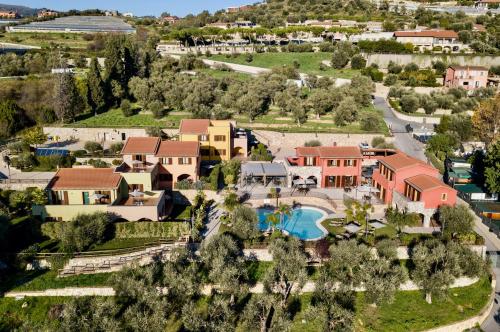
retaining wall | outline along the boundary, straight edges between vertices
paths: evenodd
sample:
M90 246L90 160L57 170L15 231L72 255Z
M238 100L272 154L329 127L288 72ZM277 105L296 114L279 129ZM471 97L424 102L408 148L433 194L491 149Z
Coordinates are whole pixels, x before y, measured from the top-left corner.
M484 66L488 68L492 66L496 66L500 65L500 57L496 56L463 55L437 55L415 54L367 54L367 65L374 63L378 64L380 68L387 68L390 61L403 65L413 62L422 67L428 67L432 66L432 62L435 61L440 60L448 64L452 64L464 66Z

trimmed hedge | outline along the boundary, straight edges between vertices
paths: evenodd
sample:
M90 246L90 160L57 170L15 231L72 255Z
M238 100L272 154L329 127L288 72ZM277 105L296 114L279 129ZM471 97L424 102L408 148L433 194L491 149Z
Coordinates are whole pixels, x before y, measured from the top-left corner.
M189 223L181 222L125 222L114 224L115 228L115 238L146 238L150 237L161 238L179 238L180 236L189 234L190 230Z
M115 238L178 238L183 235L186 235L190 233L190 228L189 223L181 222L122 222L113 224L115 231ZM41 225L42 234L52 239L59 239L59 236L62 225L66 222L46 222Z

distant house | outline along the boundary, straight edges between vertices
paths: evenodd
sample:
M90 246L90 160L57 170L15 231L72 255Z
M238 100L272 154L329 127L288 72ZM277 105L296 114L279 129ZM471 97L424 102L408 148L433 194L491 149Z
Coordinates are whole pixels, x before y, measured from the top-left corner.
M482 8L486 9L491 8L498 8L500 5L500 0L479 0L475 2L475 7L478 8Z
M458 34L452 30L418 30L414 31L397 31L393 33L396 40L401 43L410 43L420 50L420 51L431 50L435 47L442 47L443 50L447 50L455 52L460 51L464 45L458 39Z
M20 17L18 13L14 11L0 11L0 19L15 19Z
M236 13L244 11L247 11L253 8L252 7L251 5L241 5L243 6L235 7L229 7L226 9L226 13Z
M49 10L42 10L37 13L38 18L44 18L57 16L59 13L55 11Z
M174 24L180 20L180 18L176 16L165 16L160 18L161 22L166 23L170 25L172 25Z
M449 88L454 87L461 87L467 90L475 90L475 89L487 87L488 83L488 70L486 67L478 66L451 66L447 68L445 78L444 85Z
M498 194L494 193L495 194L488 193L484 188L480 187L475 184L462 184L460 185L456 185L455 188L457 190L460 197L469 202L474 201L490 201L494 202L498 200Z

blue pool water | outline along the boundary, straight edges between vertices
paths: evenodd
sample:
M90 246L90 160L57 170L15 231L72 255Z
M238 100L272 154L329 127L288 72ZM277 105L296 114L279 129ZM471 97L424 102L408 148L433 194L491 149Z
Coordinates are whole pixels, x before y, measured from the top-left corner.
M311 208L303 207L294 209L291 216L284 216L283 229L291 235L303 240L309 240L318 239L326 235L316 224L317 221L325 216L325 214L319 210ZM270 229L270 225L266 218L270 213L274 213L272 209L266 209L262 208L257 210L257 213L259 221L259 229L263 231ZM276 228L280 228L279 224Z

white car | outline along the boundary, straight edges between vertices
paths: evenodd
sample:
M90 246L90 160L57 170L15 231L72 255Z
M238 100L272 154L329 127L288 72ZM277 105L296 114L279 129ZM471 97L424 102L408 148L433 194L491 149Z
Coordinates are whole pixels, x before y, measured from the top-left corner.
M370 147L368 143L367 142L363 142L359 144L359 147L362 149L369 149Z

